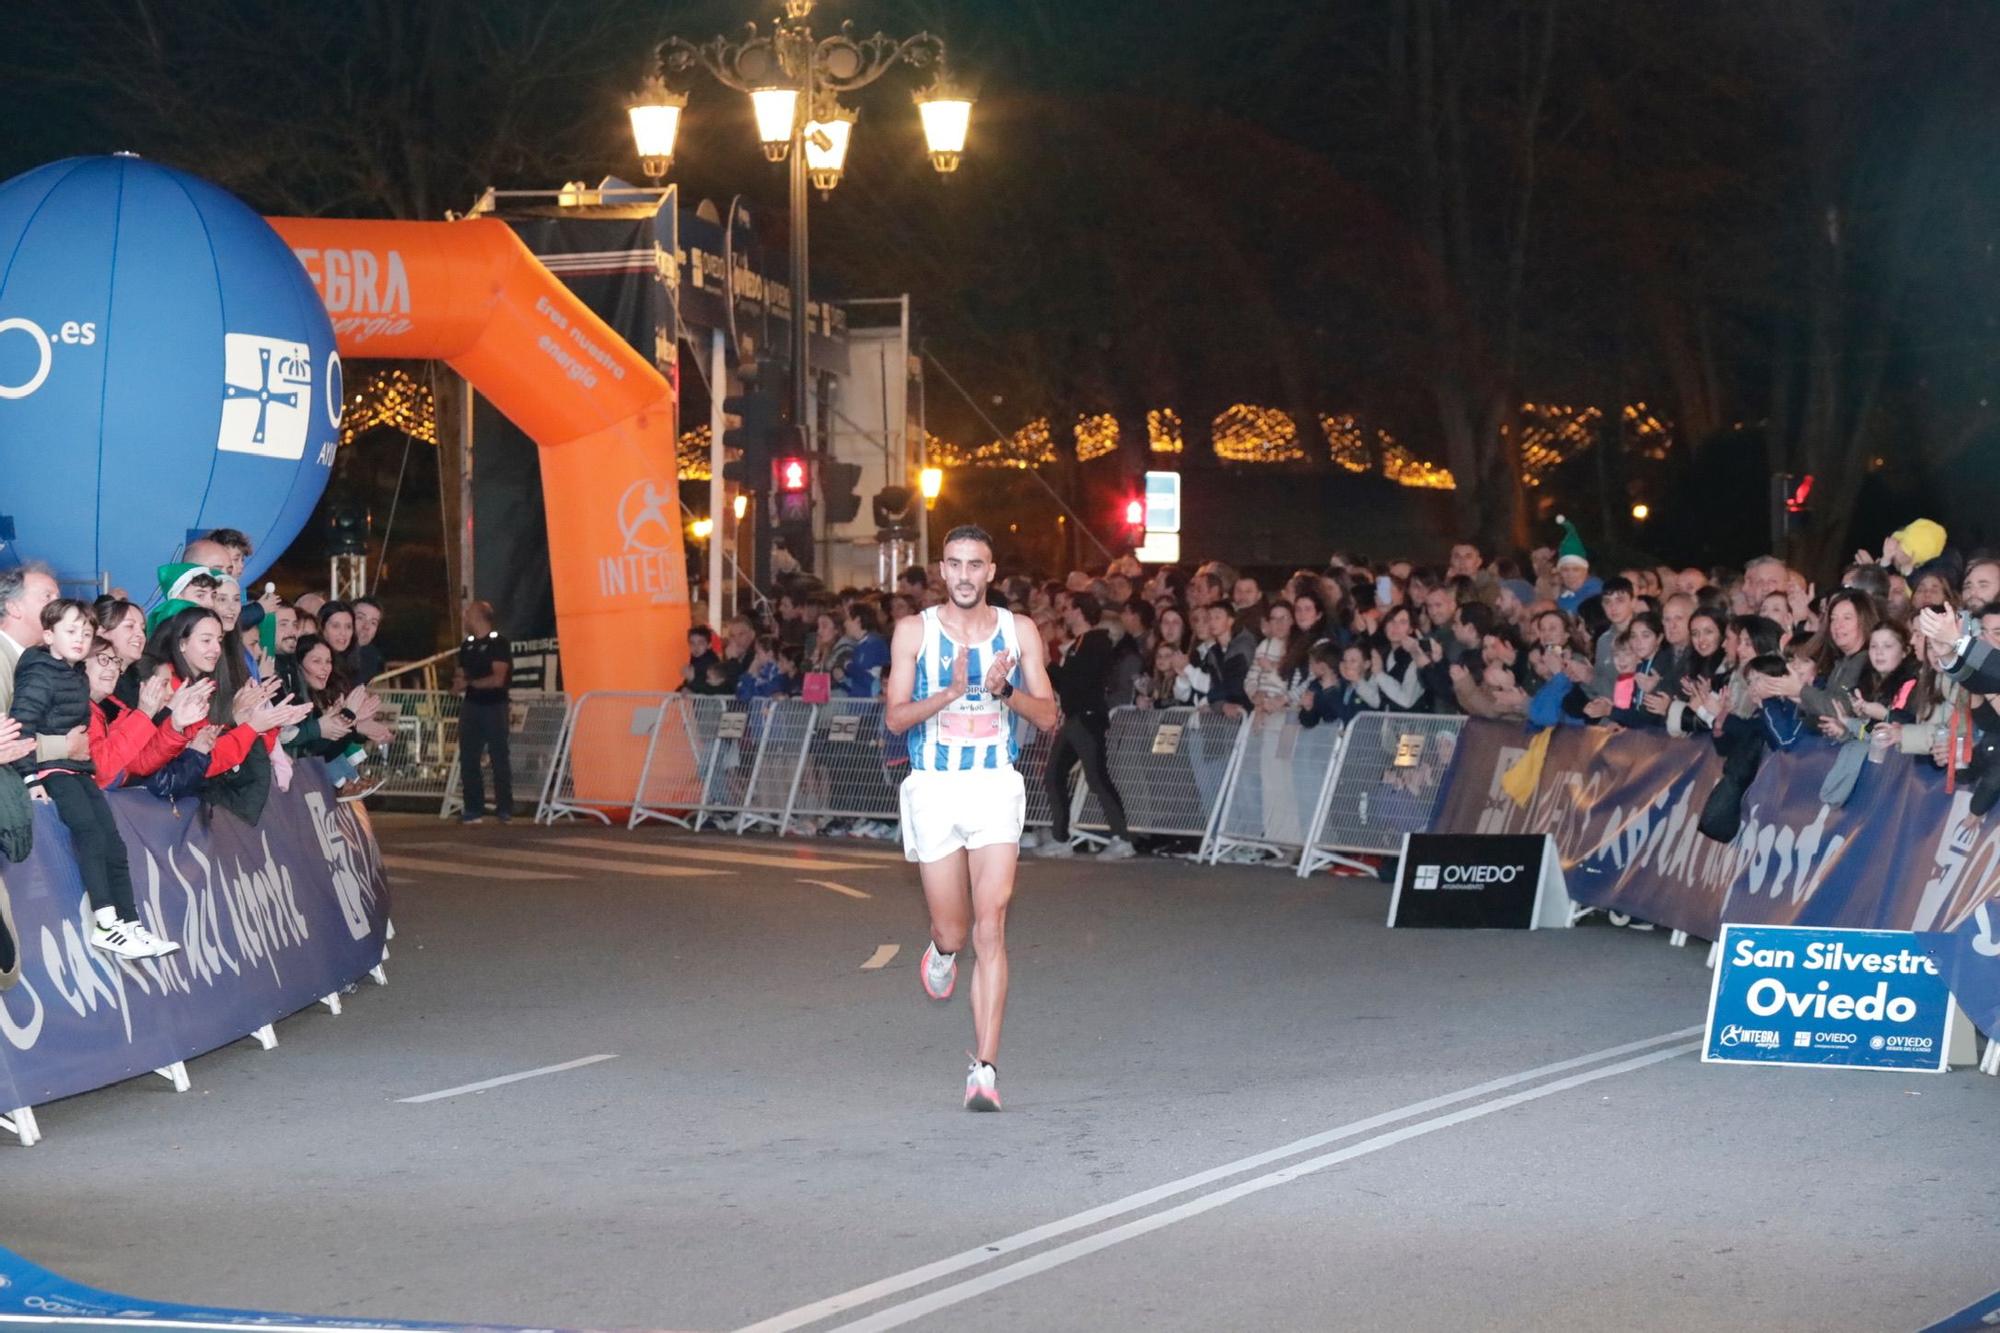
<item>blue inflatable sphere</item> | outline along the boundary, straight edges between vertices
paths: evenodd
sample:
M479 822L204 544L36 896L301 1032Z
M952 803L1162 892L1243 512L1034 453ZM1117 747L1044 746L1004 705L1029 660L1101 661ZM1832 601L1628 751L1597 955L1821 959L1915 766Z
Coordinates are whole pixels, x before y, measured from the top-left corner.
M245 583L280 555L305 524L324 488L335 451L342 401L341 369L329 319L303 268L269 224L234 197L198 178L128 155L61 160L0 184L0 539L0 565L33 559L52 564L66 588L96 583L104 574L143 603L156 600L155 566L173 560L190 534L227 526L247 533L255 547Z

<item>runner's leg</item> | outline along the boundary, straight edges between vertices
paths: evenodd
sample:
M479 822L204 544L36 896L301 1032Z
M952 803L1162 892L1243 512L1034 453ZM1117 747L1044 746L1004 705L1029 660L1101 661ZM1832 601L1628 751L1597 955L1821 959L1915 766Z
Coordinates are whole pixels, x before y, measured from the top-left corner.
M970 850L971 871L972 941L977 955L970 985L977 1058L989 1064L996 1064L1009 980L1005 940L1006 917L1014 886L1019 850L1015 842L1004 842Z
M938 861L919 863L920 875L929 914L931 939L940 953L955 954L965 947L971 924L968 889L967 851L958 849Z

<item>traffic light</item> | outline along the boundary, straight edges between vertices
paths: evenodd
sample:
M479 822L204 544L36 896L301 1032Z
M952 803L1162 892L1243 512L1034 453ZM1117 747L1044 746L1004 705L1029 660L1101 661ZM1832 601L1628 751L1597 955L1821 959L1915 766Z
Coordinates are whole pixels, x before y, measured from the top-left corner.
M1135 548L1144 544L1146 533L1146 506L1144 500L1134 497L1126 501L1123 508L1125 539L1123 544Z
M753 385L746 385L745 393L724 398L722 411L739 419L738 427L725 429L723 440L725 448L740 451L740 459L724 463L725 480L753 489L760 485L766 469L766 462L771 456L772 436L778 428L780 406L775 396Z
M858 490L863 470L861 465L831 460L822 463L820 482L827 524L841 524L852 522L859 514L861 501Z
M810 525L812 510L811 480L811 461L805 454L781 453L772 460L772 489L777 499L776 518L780 524Z

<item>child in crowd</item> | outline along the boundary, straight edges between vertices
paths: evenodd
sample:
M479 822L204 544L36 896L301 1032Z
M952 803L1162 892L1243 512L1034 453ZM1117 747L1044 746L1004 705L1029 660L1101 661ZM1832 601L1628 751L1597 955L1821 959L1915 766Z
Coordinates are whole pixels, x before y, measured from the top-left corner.
M713 631L704 624L691 628L688 634L689 664L683 671L683 682L692 692L701 692L699 687L707 682L711 668L718 667L720 660L713 649L714 638Z
M1309 650L1310 677L1304 687L1299 719L1304 727L1314 727L1324 722L1343 724L1369 708L1360 690L1366 677L1368 664L1364 649L1357 643L1340 650L1329 640L1322 640Z
M73 737L63 758L37 761L31 757L17 762L31 788L54 804L73 841L77 864L95 915L90 944L118 957L132 959L162 956L178 951L179 945L155 936L138 918L124 842L94 775L89 740L92 689L82 670L97 629L88 606L74 599L56 598L41 610L44 643L25 652L17 665L12 713L24 734Z
M741 702L748 702L756 699L780 697L786 693L785 678L777 660L779 645L775 635L764 634L756 637L752 660L739 679L736 688L736 697Z

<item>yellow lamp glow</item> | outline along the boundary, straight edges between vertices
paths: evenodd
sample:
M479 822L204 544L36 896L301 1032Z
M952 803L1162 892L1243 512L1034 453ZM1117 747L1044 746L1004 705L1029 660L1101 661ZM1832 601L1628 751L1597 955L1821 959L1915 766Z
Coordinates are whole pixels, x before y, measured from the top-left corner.
M732 511L736 520L741 521L746 516L748 507L748 496L744 493L739 493L732 498Z
M775 162L783 161L787 155L795 126L799 91L792 87L772 86L752 90L751 95L759 137L768 160Z
M687 101L687 94L669 90L661 80L654 78L629 102L628 109L634 140L644 173L653 180L663 179L675 154L679 124Z
M691 535L697 541L707 541L711 535L713 530L713 521L707 517L701 517L694 520L690 526Z
M844 171L844 165L858 113L852 109L836 105L830 109L824 119L816 118L808 122L803 137L810 179L813 186L824 193L829 192L839 183Z
M928 149L934 166L942 174L955 172L968 137L972 100L945 80L941 79L918 96L917 101Z
M1631 509L1631 516L1635 521L1644 522L1650 517L1650 507L1643 502L1634 504Z
M943 470L936 467L924 467L919 473L920 492L926 501L934 501L941 495L943 479Z

